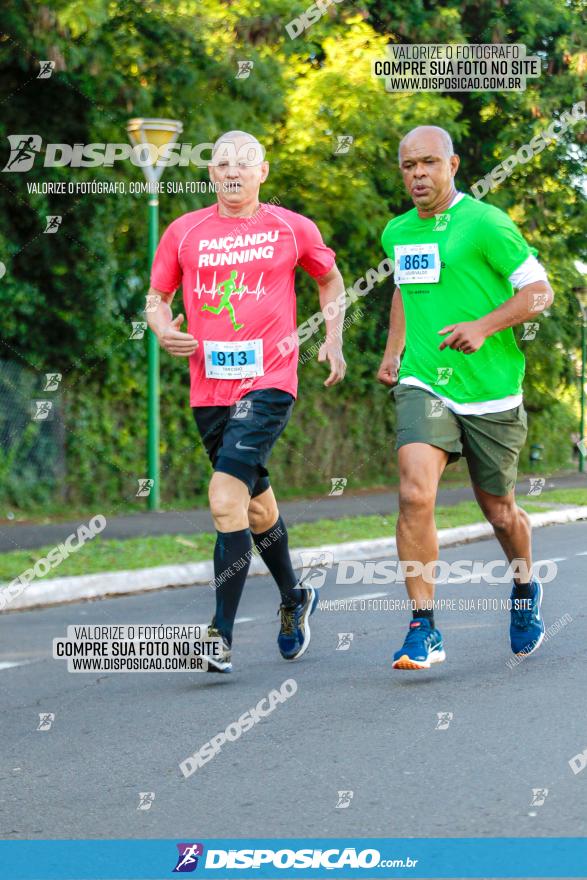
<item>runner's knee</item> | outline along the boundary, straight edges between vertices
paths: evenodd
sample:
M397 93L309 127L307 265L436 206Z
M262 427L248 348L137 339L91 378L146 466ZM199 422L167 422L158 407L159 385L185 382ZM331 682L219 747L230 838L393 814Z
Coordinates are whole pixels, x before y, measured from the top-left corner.
M492 503L483 507L483 513L488 521L496 531L503 532L507 532L511 531L514 522L517 516L517 510L516 506L512 504L496 503Z
M252 531L256 533L260 533L268 530L276 523L279 514L277 506L274 498L267 500L257 497L253 497L249 503L248 514L249 524Z
M399 499L400 512L404 514L421 513L427 510L433 511L435 502L435 493L426 485L418 480L400 484Z
M230 525L236 518L240 522L246 515L246 507L242 499L238 494L231 492L228 488L211 484L209 488L209 503L211 513L217 526L223 526ZM233 529L228 527L219 529L229 531Z

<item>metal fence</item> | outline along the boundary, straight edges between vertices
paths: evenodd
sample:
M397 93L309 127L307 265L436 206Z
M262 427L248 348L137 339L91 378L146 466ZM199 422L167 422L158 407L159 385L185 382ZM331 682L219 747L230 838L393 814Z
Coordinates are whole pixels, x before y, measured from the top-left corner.
M0 504L25 508L32 502L38 504L49 500L54 501L64 497L65 453L63 417L63 404L60 390L61 376L56 373L38 373L14 361L0 360Z

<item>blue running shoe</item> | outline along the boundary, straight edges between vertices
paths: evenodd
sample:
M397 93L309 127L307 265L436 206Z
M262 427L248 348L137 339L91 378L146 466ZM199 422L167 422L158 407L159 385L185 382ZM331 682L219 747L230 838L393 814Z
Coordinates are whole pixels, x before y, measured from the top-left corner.
M281 604L278 612L281 617L281 625L277 641L280 652L283 658L289 660L295 660L302 656L309 646L311 636L309 622L309 617L314 611L318 602L318 595L315 589L311 587L302 588L302 601L299 605L290 606Z
M537 650L544 639L545 627L540 611L543 594L542 585L535 578L532 582L534 589L534 596L528 600L514 599L515 587L512 592L511 597L512 606L511 610L510 637L512 652L517 655L528 656Z
M431 664L443 662L446 658L441 634L438 629L432 629L428 618L414 618L410 624L407 636L401 649L395 652L393 659L393 668L414 670L430 668Z

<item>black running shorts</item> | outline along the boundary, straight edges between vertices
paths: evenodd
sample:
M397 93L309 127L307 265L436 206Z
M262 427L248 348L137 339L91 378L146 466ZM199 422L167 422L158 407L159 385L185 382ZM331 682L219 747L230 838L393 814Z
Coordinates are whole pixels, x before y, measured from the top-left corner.
M274 388L251 391L232 406L192 407L198 429L214 470L229 474L244 482L253 497L267 490L270 485L269 476L266 464L275 443L285 428L293 410L294 398L290 393Z

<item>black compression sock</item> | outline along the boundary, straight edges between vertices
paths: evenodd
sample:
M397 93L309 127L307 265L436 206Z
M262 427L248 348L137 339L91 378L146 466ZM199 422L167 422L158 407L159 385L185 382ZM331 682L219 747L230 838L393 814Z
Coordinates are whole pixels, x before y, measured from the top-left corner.
M218 630L227 640L231 645L234 622L249 568L252 551L251 531L247 528L242 530L225 533L217 532L217 537L214 553L214 563L216 598L216 611L214 623Z
M424 618L428 620L430 624L431 629L435 628L434 614L434 610L414 609L413 612L413 619L420 618Z
M276 522L271 528L260 534L253 534L253 539L262 559L276 582L281 594L283 604L290 605L299 604L302 600L302 592L297 586L298 580L293 569L288 544L288 535L286 526L280 515Z

